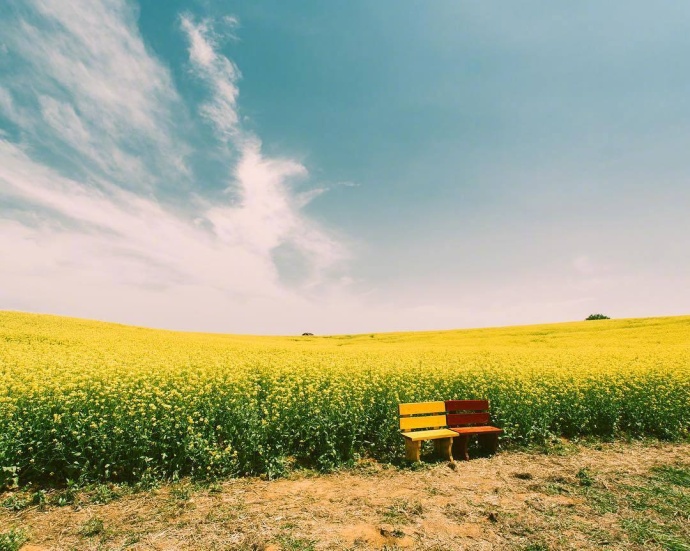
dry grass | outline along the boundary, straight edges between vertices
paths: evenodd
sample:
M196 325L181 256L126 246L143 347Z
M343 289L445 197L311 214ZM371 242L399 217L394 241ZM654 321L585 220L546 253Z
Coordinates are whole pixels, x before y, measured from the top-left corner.
M22 531L29 540L24 550L167 549L233 549L240 550L381 549L472 550L505 549L537 550L554 549L690 549L690 444L637 444L567 445L554 448L551 453L503 452L491 458L480 458L451 467L445 463L424 463L418 468L398 468L365 461L353 470L327 475L297 472L282 480L237 479L203 487L185 481L144 492L124 494L114 499L113 491L102 488L68 494L70 505L51 505L59 494L50 492L28 505L29 494L1 494L0 532Z

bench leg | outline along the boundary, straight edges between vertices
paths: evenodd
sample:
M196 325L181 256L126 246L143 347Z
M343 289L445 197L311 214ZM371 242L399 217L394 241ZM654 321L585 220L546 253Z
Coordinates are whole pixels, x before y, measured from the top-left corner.
M452 462L453 460L452 450L453 442L453 438L443 438L434 440L435 449L437 456L448 461Z
M410 461L416 462L420 461L421 445L421 441L413 441L407 438L405 440L405 458Z
M460 460L469 460L468 448L469 436L467 435L460 435L454 439L453 448L453 456Z
M481 438L482 448L487 452L493 454L497 453L498 445L498 434L489 434L485 435Z

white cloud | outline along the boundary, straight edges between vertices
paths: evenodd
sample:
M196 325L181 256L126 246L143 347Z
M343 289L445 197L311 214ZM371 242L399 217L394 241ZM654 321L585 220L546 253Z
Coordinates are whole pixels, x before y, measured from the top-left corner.
M198 110L216 132L228 165L228 193L222 202L204 194L183 159L195 147L179 123L180 115L193 125L193 115L180 98L168 69L147 50L136 26L135 12L127 2L116 0L60 2L56 0L31 0L21 18L0 22L12 56L17 60L8 88L0 88L0 110L22 129L21 143L0 135L0 259L0 289L0 307L60 313L158 326L243 332L292 332L294 312L316 311L305 293L338 292L342 275L336 268L346 255L343 246L324 228L308 218L301 210L321 190L297 191L296 182L309 176L305 167L294 160L264 157L259 138L243 130L238 118L239 69L218 50L220 38L209 21L195 23L189 15L180 19L188 42L190 68L208 88L210 98ZM273 256L280 246L288 246L308 268L300 281L290 287L284 283ZM171 204L158 189L190 182L186 199L177 195ZM233 18L220 21L228 29L237 26Z
M217 51L218 39L209 21L195 23L190 16L182 16L180 25L188 37L190 65L195 75L209 86L212 99L201 108L202 114L208 119L222 140L229 140L240 154L231 188L239 195L239 205L214 207L209 210L208 218L221 238L241 240L251 250L266 256L282 244L289 244L307 258L312 269L309 279L309 285L317 285L322 272L345 257L343 248L321 228L302 215L300 210L322 191L318 189L296 194L289 186L291 180L308 175L306 168L295 160L266 158L262 155L260 139L239 127L236 101L238 94L237 81L241 75L233 63Z
M28 121L27 117L17 105L10 91L0 85L0 114L13 123L21 126L26 125Z
M41 107L22 119L22 125L35 145L40 145L71 159L82 171L110 179L122 186L141 189L142 185L165 185L173 175L178 178L186 173L184 159L188 151L187 143L172 140L177 119L184 118L184 110L167 69L148 52L137 30L134 11L127 2L115 0L96 2L87 1L31 0L26 4L34 10L19 19L5 18L0 25L12 58L18 60L11 78L6 79L6 86L14 92L15 99L22 98L22 108L26 114L34 104ZM147 150L146 168L137 158L137 151ZM77 157L68 150L64 146L76 151Z
M207 84L211 91L211 100L202 106L201 113L211 122L222 139L227 140L238 137L238 126L237 100L239 93L237 82L241 75L239 70L231 60L217 53L217 37L214 32L210 21L206 20L196 24L189 14L181 17L181 26L187 36L189 43L189 56L193 71Z
M14 111L13 100L11 95L8 90L0 86L0 113L4 113L6 117L11 117Z
M33 5L37 12L43 16L44 25L58 26L59 31L46 33L46 27L37 27L24 21L20 27L21 36L15 36L14 47L27 54L33 65L45 76L51 77L67 89L80 110L93 118L97 115L103 117L105 128L113 134L134 129L148 133L162 142L166 141L161 122L169 115L166 108L177 99L168 70L149 54L137 30L134 11L126 2L114 0L95 2L88 0L34 0Z
M123 190L113 189L107 194L63 177L44 167L37 165L16 147L0 142L0 183L7 197L13 197L51 211L55 216L43 218L37 227L18 230L14 222L6 227L6 234L17 233L18 241L25 242L33 233L38 249L16 251L12 241L5 241L6 249L0 252L3 258L22 257L24 263L31 262L49 273L66 263L72 272L79 268L87 278L95 278L105 283L146 287L171 288L181 284L213 287L230 295L280 297L287 293L278 286L274 269L263 251L251 250L242 239L224 236L220 239L189 222L164 210L158 203Z

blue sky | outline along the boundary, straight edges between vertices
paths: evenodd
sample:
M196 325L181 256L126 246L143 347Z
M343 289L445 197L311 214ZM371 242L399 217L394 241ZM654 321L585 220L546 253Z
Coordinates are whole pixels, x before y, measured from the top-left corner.
M167 328L244 333L323 333L450 328L577 320L599 311L618 318L690 313L690 154L690 6L686 2L562 3L527 1L521 3L310 1L291 2L239 1L11 0L0 5L0 308L71 315Z

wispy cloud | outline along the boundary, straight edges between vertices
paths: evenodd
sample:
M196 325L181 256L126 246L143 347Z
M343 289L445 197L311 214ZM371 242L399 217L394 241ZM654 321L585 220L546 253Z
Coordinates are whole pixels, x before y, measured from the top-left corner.
M197 77L207 84L212 98L200 107L200 111L214 127L220 139L231 142L240 155L230 188L237 193L239 200L237 205L210 208L207 214L217 233L222 239L239 240L250 250L265 257L282 244L292 245L297 252L307 258L312 269L308 277L309 284L317 284L323 272L344 257L344 249L321 228L301 214L300 209L322 191L318 190L297 194L290 187L291 180L307 176L307 169L295 160L266 158L262 153L260 138L243 129L239 124L237 105L239 71L232 62L217 51L219 38L209 21L194 22L190 15L181 16L181 26L188 38L190 67Z
M239 94L237 83L241 75L239 70L231 60L217 52L219 37L215 32L211 21L206 19L196 24L190 15L185 15L180 18L182 28L186 34L189 42L189 60L194 71L208 86L211 92L211 99L201 107L200 111L209 120L223 140L237 138L240 131L238 124L237 101Z
M33 0L18 13L24 14L16 20L6 17L0 25L10 58L16 61L8 70L7 87L14 100L15 109L24 113L22 124L29 142L59 154L83 173L105 177L123 186L139 189L160 184L168 177L185 171L184 158L187 151L186 144L173 141L174 128L183 109L168 70L148 52L136 28L135 13L129 3L116 1L93 2L82 0L67 3L56 0ZM142 166L141 151L146 151L146 166Z
M264 156L259 138L241 127L238 104L240 71L220 50L220 37L211 20L196 21L189 15L180 16L180 29L188 44L189 70L206 86L208 98L198 106L183 101L168 68L148 50L138 31L134 7L122 0L83 1L32 0L0 24L12 63L3 66L5 87L0 89L0 116L21 129L16 138L0 135L0 258L11 260L0 268L0 307L38 310L176 327L259 332L288 331L288 326L278 312L308 307L307 293L341 279L334 274L347 253L340 242L301 210L321 190L299 191L295 183L308 177L306 167L291 159ZM213 129L228 167L227 193L223 201L207 195L186 159L208 144L196 144L187 137L197 123L197 112ZM275 256L281 248L306 268L298 281L285 282ZM220 22L227 28L237 23L230 17Z

